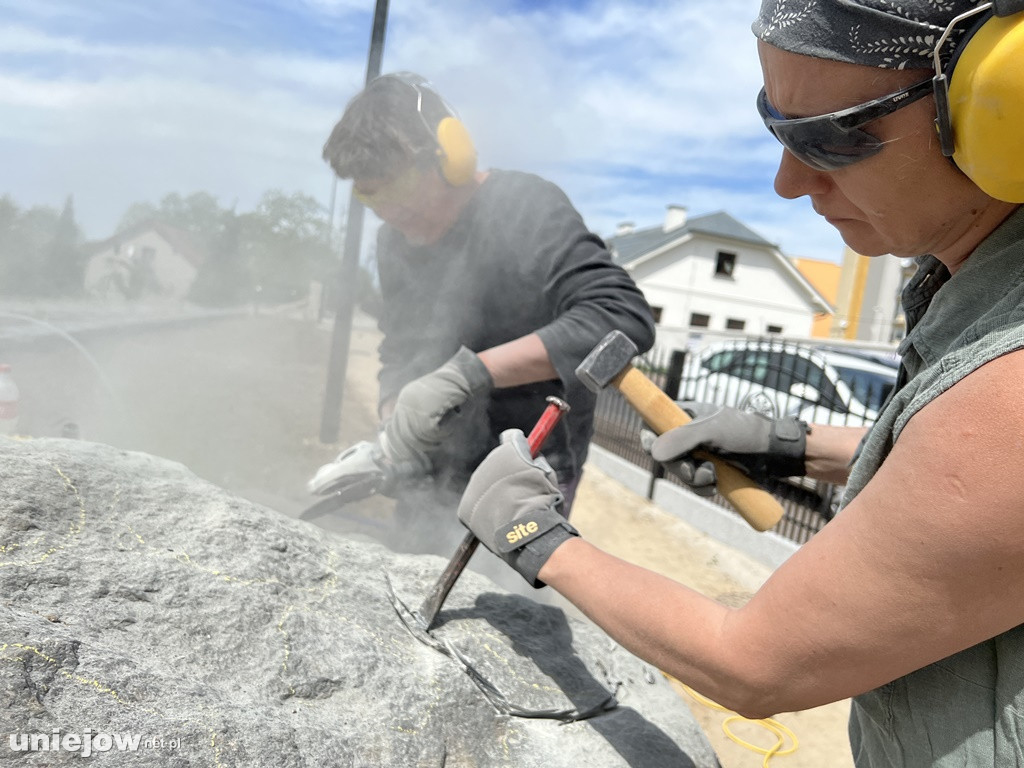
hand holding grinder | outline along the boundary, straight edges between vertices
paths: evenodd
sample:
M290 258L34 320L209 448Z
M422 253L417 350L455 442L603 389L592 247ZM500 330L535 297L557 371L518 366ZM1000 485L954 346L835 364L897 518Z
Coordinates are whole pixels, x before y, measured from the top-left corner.
M392 416L383 425L376 441L362 441L345 450L332 462L321 467L308 484L309 492L318 495L338 495L337 501L343 503L379 493L391 496L399 484L427 475L431 469L430 455L449 437L451 418L470 397L489 391L493 386L493 380L480 358L466 347L461 347L457 353L438 369L407 384L399 393Z

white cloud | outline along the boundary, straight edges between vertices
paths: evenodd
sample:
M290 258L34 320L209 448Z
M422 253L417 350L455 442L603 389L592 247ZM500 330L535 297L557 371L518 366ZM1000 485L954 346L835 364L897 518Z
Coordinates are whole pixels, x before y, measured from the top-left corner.
M584 12L578 5L547 4L526 12L507 2L427 1L392 5L383 69L413 69L429 77L460 112L475 137L484 164L540 172L565 188L593 228L606 235L623 218L645 227L659 223L666 203L686 204L693 215L725 209L791 253L838 259L842 242L802 204L777 200L770 181L779 150L766 136L751 103L761 80L750 26L757 0L695 0L689 3L597 2ZM0 30L0 164L5 169L0 194L11 193L21 204L60 204L67 193L75 194L78 213L90 237L105 236L131 202L202 189L245 207L270 187L310 192L326 203L332 183L319 151L335 119L364 81L371 6L363 0L306 0L306 6L261 6L266 12L317 14L292 28L271 29L242 2L131 5L111 0L92 7L44 0ZM118 10L143 26L117 28ZM154 36L161 24L181 33ZM79 17L71 27L61 9Z

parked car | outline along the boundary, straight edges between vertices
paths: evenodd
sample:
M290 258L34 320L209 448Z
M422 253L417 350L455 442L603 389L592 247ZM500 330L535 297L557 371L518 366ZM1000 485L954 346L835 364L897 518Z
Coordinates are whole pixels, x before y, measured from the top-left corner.
M709 346L692 357L685 368L680 388L680 398L716 403L762 413L773 418L783 415L795 416L809 422L859 426L872 424L896 383L897 361L882 354L829 348L809 348L785 342L766 340L737 340Z

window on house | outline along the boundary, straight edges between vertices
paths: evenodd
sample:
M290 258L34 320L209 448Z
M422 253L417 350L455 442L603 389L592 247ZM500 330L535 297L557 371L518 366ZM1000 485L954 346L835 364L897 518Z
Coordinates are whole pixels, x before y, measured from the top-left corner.
M745 327L745 320L730 318L726 320L726 328L729 330L743 331Z
M702 313L691 313L690 320L690 327L708 328L710 324L710 316Z
M716 277L733 277L736 261L736 253L720 251L717 254L715 272Z
M766 332L770 334L782 334L783 330L782 326L768 324L766 330Z
M652 313L654 321L657 324L661 323L663 307L651 306Z

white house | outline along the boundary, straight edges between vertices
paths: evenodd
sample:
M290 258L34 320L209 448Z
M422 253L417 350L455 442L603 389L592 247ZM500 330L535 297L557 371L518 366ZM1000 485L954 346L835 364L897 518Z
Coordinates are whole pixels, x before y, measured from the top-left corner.
M788 336L810 336L815 317L834 311L828 302L775 246L723 211L689 218L684 207L669 204L663 226L636 230L630 223L620 225L615 235L606 239L615 261L629 272L654 309L660 346L691 347L695 338L711 335L740 335L784 334Z
M129 229L93 246L91 255L86 265L84 283L87 292L97 297L137 299L153 296L169 300L180 300L186 297L194 281L204 256L188 232L158 221L150 221Z

